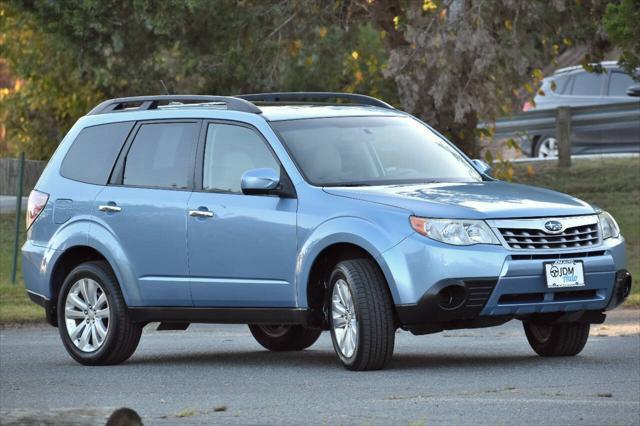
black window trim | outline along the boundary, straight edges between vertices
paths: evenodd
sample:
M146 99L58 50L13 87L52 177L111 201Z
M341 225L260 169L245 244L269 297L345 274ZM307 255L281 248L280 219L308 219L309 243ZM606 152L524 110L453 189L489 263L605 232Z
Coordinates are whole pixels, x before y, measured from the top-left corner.
M196 166L194 172L194 187L193 192L197 192L254 197L257 196L266 196L297 199L297 195L295 188L286 170L277 154L267 139L258 128L248 123L239 121L224 119L204 119L202 125L199 138L196 157ZM203 189L204 154L205 150L207 131L210 124L222 124L238 126L247 128L252 131L260 138L272 155L280 167L280 184L278 188L267 194L245 194L241 192L237 192L220 190L207 190Z
M123 184L125 161L137 134L142 126L148 124L174 124L194 123L200 125L198 136L201 133L203 122L202 118L174 118L172 119L163 119L141 120L137 121L134 126L125 142L117 159L109 180L108 185L127 188L152 189L161 190L175 191L192 192L194 188L194 183L193 174L190 174L187 188L173 188L158 186L147 186L129 185ZM191 161L192 169L195 167L196 151L199 144L199 136L197 138L192 145Z
M90 125L82 128L70 144L58 168L58 173L62 178L84 184L103 187L109 185L111 181L111 177L118 163L121 154L129 138L136 127L136 120L127 120L125 121L116 121ZM127 135L124 140L120 142L120 147L113 163L109 171L106 183L95 183L83 181L66 176L62 173L62 168L69 153L79 137L84 130L95 127L116 124L120 124L123 123L131 123L131 126Z

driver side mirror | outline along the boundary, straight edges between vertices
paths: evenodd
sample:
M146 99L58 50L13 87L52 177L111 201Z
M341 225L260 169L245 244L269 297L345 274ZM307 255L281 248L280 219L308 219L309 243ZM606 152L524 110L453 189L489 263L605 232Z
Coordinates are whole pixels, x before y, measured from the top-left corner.
M636 97L640 97L640 85L636 85L629 87L627 90L627 95L630 96Z
M476 170L480 173L487 176L492 176L492 168L485 162L479 159L473 159L472 162Z
M268 194L279 186L280 182L280 175L276 170L269 168L259 168L257 169L252 169L247 171L242 175L241 182L241 188L243 193L247 195L253 195Z

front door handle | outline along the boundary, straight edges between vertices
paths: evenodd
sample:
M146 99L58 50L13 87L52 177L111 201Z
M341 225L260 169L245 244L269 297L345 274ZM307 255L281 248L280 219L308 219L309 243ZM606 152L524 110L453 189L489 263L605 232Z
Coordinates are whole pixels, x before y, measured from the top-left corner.
M122 208L115 205L115 203L109 203L111 204L101 205L98 208L100 211L112 213L121 212Z
M193 217L208 218L214 217L214 213L210 211L206 210L190 210L189 212L189 216Z

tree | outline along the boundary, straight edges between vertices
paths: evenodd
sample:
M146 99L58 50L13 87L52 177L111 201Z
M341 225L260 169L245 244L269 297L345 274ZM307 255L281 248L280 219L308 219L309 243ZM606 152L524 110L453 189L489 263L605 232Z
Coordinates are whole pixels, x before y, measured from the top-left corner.
M589 48L584 60L585 65L599 58L610 44L600 26L607 2L597 0L571 1L563 0L495 1L466 0L420 1L389 0L371 2L370 9L373 19L388 35L385 39L389 53L388 74L397 84L399 98L404 109L420 117L442 131L471 156L479 155L476 129L480 120L491 121L500 116L518 110L520 103L517 89L524 87L533 94L542 75L541 68L548 63L563 49L576 43L586 43Z
M630 75L636 75L636 79L640 79L637 69L640 68L640 1L636 0L623 0L618 4L612 3L607 5L603 21L603 26L611 43L621 49L620 63Z
M5 154L25 150L30 158L47 159L74 121L101 100L111 97L164 93L166 87L172 93L229 94L279 90L355 91L377 96L416 115L442 131L470 155L478 156L476 124L519 110L522 89L533 95L542 76L541 68L550 63L564 49L583 43L588 49L582 64L588 68L613 46L622 48L622 61L631 68L638 63L638 0L623 0L612 3L604 0L499 0L493 1L471 0L235 0L65 0L0 0L0 56L20 83L20 90L1 91L0 114L6 128Z
M0 25L3 36L0 57L6 58L12 73L24 81L23 88L4 97L0 110L7 124L7 136L13 147L26 150L30 158L47 159L74 121L103 98L164 93L164 86L172 93L228 94L280 90L357 90L393 99L395 91L391 82L382 75L386 60L380 32L366 23L366 10L356 1L241 1L169 0L160 2L151 0L70 0L62 2L30 0L5 2L0 8L5 18Z

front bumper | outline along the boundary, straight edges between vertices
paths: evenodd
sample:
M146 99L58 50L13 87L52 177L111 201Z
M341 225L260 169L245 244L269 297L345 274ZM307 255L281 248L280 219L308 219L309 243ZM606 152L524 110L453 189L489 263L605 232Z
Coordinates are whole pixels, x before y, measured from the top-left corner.
M492 325L514 318L569 312L601 312L618 306L629 295L624 283L630 276L626 270L626 252L623 238L609 239L594 247L560 251L510 250L500 246L481 245L458 247L435 242L415 234L382 255L394 279L391 290L401 325L406 328L417 325L433 324L448 325L439 329ZM584 263L585 287L559 289L548 289L544 277L544 262L559 258L580 260ZM444 299L448 300L448 309L444 309L438 305ZM442 290L451 286L453 290L442 294Z
M615 272L613 287L608 298L604 298L605 291L600 289L583 290L585 287L555 290L546 289L539 293L520 293L506 292L499 299L505 301L495 309L491 309L492 314L482 314L487 308L489 300L497 298L496 289L499 278L473 279L451 279L438 282L415 304L396 306L397 313L403 328L418 334L423 334L441 331L447 329L484 327L502 324L514 318L535 318L539 321L548 321L559 322L563 320L594 323L600 323L604 321L603 311L613 309L623 303L630 293L632 282L631 274L625 269ZM607 302L603 308L602 301Z

